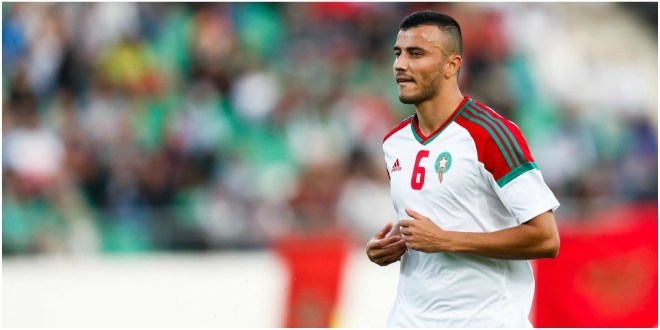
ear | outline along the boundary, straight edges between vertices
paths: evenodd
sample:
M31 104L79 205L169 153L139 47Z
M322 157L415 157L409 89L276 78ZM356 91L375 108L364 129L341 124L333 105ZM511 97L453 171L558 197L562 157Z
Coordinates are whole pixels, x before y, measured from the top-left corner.
M445 63L445 78L450 78L458 75L458 73L462 64L462 58L460 55L456 54L451 54L453 55L450 55Z

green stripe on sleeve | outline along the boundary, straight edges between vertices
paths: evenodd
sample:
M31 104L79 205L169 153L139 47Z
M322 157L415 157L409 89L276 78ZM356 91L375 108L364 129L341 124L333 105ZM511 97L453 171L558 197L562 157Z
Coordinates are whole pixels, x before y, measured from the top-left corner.
M521 163L526 162L526 159L517 141L506 126L501 120L494 117L487 111L483 109L479 109L478 107L475 107L475 109L489 117L492 120L498 124L499 124L510 139L515 147L516 150Z
M514 169L506 175L501 178L497 181L498 186L501 188L519 176L525 173L530 170L534 169L538 169L538 167L535 162L527 162L518 167Z
M509 166L509 168L513 170L515 167L512 162L508 155L508 154L494 132L483 122L476 118L471 118L473 117L468 116L468 112L464 111L465 112L461 112L461 116L466 119L484 128L493 138L504 157L506 161Z
M503 141L504 141L515 163L515 166L520 166L523 162L517 158L513 148L509 142L505 137L505 135L502 131L500 127L496 124L494 120L478 112L476 108L470 106L467 110L473 115L478 117L491 124L496 130L499 134L498 137ZM515 139L511 140L515 142ZM523 159L525 158L520 158Z

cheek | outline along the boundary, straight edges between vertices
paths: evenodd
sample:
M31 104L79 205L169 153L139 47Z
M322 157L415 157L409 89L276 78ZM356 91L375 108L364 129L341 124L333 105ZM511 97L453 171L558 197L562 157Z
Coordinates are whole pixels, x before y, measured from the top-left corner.
M429 81L433 81L435 83L439 83L443 78L445 73L445 69L444 66L436 66L434 71L433 69L430 73L429 72L428 79Z
M439 83L440 72L438 70L430 72L426 72L422 77L420 81L420 85L424 88L426 89L433 88L437 87L438 81Z
M426 63L421 63L415 68L419 75L426 82L437 80L440 76L444 74L445 69L441 64L434 62L428 62Z

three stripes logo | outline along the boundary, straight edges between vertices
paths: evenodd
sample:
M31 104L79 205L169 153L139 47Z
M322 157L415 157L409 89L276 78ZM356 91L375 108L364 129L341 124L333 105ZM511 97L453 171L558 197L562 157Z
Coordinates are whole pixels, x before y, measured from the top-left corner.
M392 167L391 172L400 171L401 169L400 162L399 164L399 159L397 158Z

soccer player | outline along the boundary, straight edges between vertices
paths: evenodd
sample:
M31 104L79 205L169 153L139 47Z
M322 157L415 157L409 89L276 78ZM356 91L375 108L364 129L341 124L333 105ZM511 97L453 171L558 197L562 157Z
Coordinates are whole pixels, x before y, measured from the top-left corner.
M440 13L425 11L411 14L401 23L394 48L394 71L401 103L414 105L416 111L386 134L383 140L384 155L390 180L393 203L398 216L398 225L387 224L367 243L367 255L372 262L382 266L401 260L397 295L387 321L389 327L532 327L528 317L533 298L534 278L528 259L555 258L559 249L559 239L553 213L560 204L545 183L522 134L516 125L485 105L461 93L457 80L462 63L462 39L459 25L453 18Z

